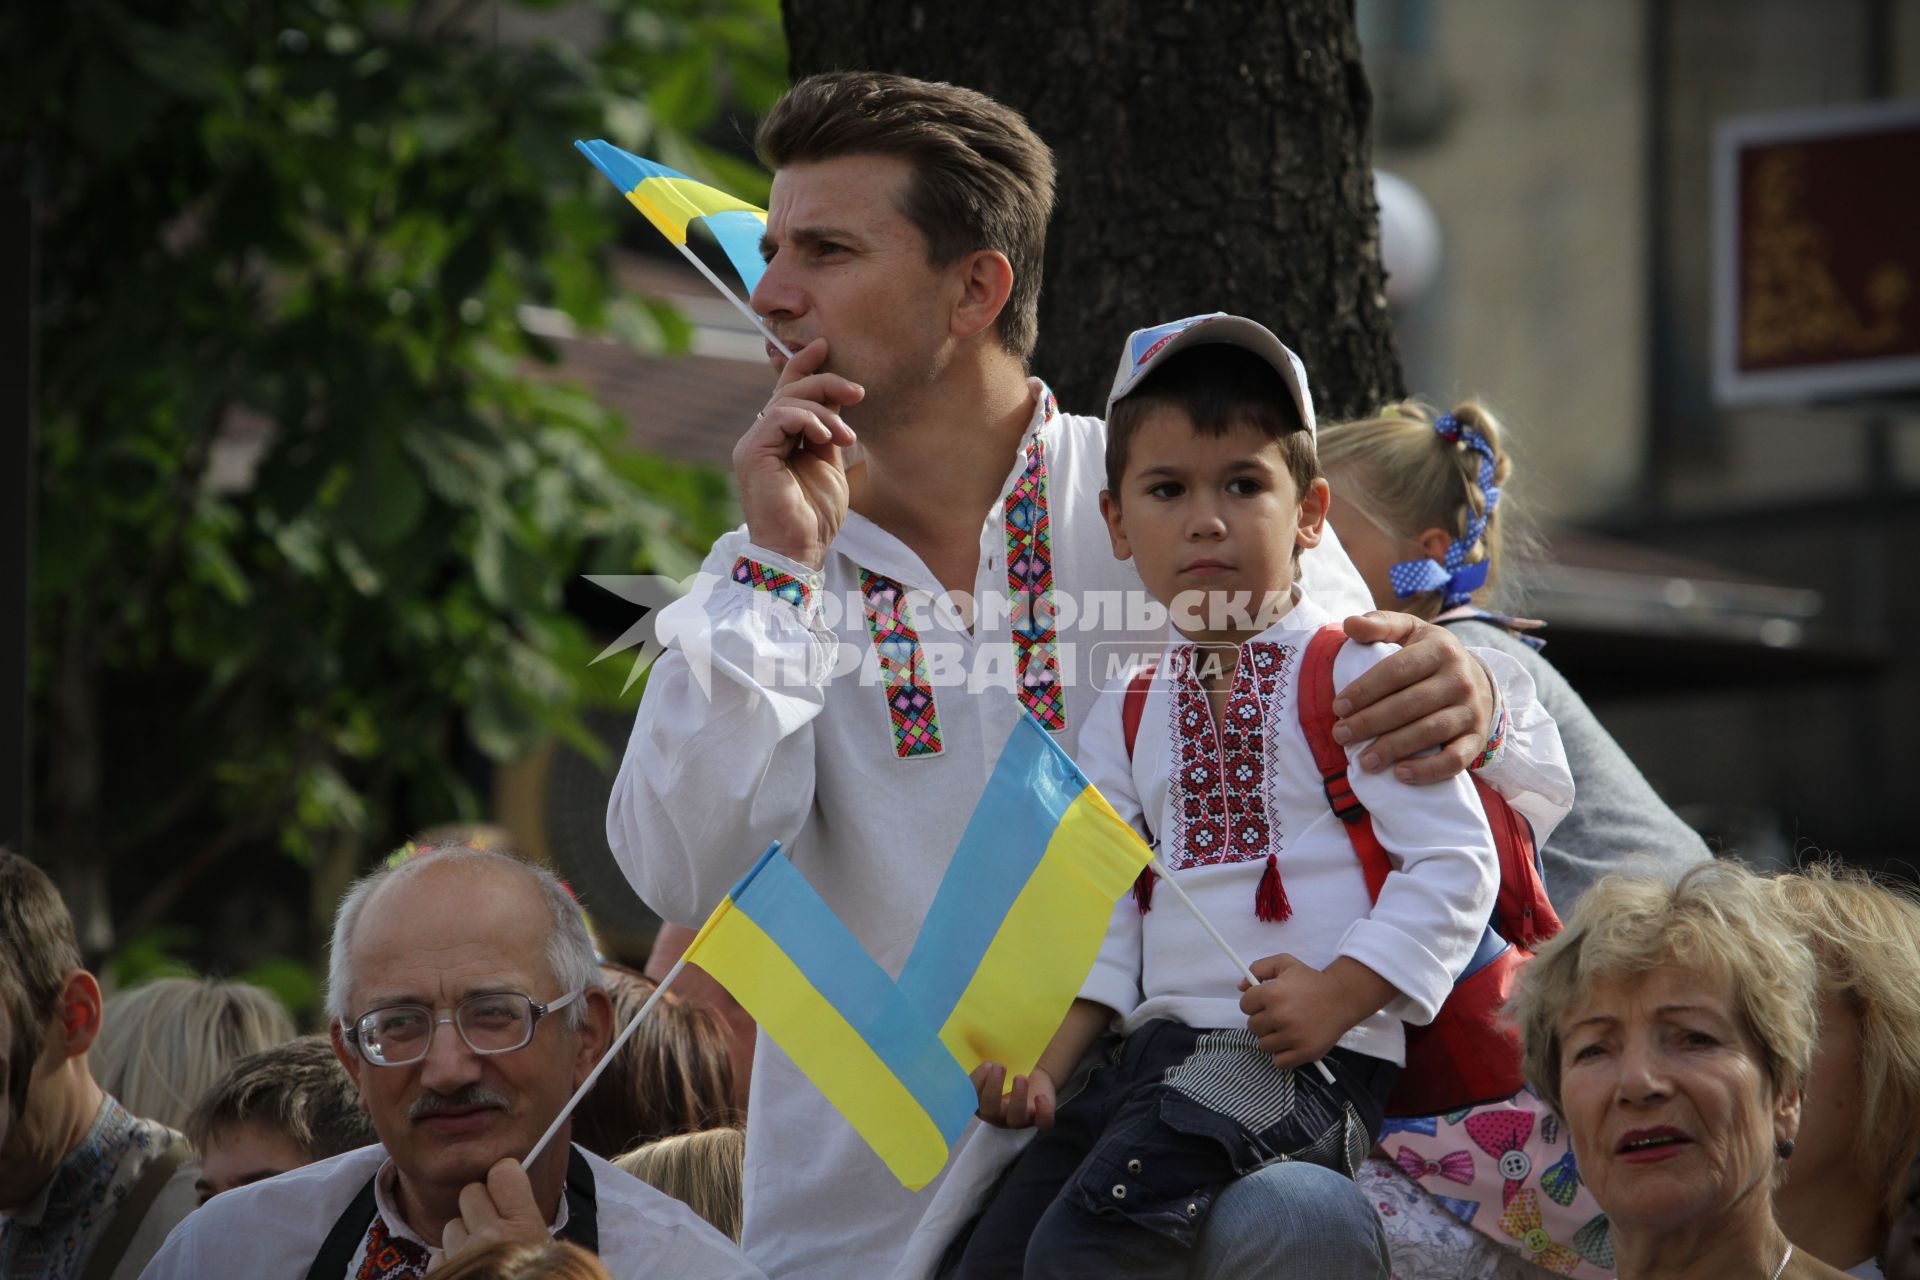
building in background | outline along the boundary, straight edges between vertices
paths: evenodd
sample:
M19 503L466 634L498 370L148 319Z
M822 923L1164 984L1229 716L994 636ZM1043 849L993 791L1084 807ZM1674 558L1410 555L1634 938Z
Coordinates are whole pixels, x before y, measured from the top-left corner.
M1478 392L1498 407L1520 441L1518 498L1549 532L1555 563L1533 571L1534 607L1557 624L1549 650L1667 797L1725 846L1765 860L1814 846L1915 876L1920 856L1898 804L1920 764L1920 669L1903 651L1920 613L1904 569L1920 540L1920 384L1824 401L1730 407L1716 400L1712 373L1715 135L1738 116L1920 98L1920 4L1910 0L1686 0L1432 3L1428 0L1359 0L1361 31L1376 96L1376 165L1413 184L1434 210L1444 246L1432 287L1402 310L1397 326L1410 386L1435 401ZM1880 198L1920 209L1920 146ZM1920 243L1920 214L1906 220Z

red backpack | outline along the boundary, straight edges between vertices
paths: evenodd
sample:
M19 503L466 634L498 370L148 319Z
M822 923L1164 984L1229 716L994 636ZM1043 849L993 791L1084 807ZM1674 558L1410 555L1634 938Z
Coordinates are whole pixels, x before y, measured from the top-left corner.
M1388 1116L1409 1117L1439 1114L1512 1097L1524 1085L1518 1031L1504 1023L1499 1014L1533 948L1556 934L1562 925L1546 894L1530 824L1495 790L1475 776L1474 783L1493 834L1500 867L1500 883L1492 918L1480 945L1432 1023L1406 1027L1406 1067L1387 1105ZM1327 625L1313 636L1302 659L1296 684L1301 727L1322 777L1329 808L1345 825L1372 899L1376 900L1392 865L1374 832L1370 815L1350 788L1346 750L1333 739L1334 659L1347 638L1339 625ZM1122 711L1126 749L1131 757L1154 669L1150 666L1136 675L1125 691Z

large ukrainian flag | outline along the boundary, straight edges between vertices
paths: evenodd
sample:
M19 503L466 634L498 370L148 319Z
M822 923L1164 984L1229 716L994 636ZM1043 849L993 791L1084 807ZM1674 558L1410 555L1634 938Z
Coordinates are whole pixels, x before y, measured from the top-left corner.
M978 1104L968 1073L947 1049L932 1028L779 849L776 842L716 909L684 954L723 984L824 1094L907 1187L917 1191L937 1175Z
M676 245L686 245L690 224L703 219L750 294L765 271L760 245L767 224L765 211L667 167L635 155L602 140L576 141L574 146L592 162L663 235Z
M684 954L723 984L911 1190L934 1179L978 1105L969 1072L986 1060L1007 1065L1008 1077L1029 1072L1059 1027L1096 957L1115 904L1150 859L1149 851L1038 724L1022 715L976 807L898 981L886 974L774 844L715 911Z
M988 1060L1006 1065L1008 1078L1030 1072L1060 1024L1098 955L1114 906L1151 859L1151 852L1046 731L1023 715L1002 753L958 846L899 979L899 986L966 1069Z

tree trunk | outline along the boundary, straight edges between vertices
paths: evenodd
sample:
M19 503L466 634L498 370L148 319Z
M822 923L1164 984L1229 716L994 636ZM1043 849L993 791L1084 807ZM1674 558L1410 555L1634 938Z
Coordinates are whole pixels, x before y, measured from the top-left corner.
M1199 312L1221 310L1253 316L1274 330L1305 360L1322 420L1354 416L1404 394L1385 303L1370 158L1371 95L1363 74L1350 0L1184 0L1082 0L1078 3L980 6L893 0L784 0L792 75L853 68L887 70L974 87L1022 111L1055 151L1060 171L1058 209L1049 238L1035 372L1046 378L1072 412L1101 413L1121 342L1132 329Z

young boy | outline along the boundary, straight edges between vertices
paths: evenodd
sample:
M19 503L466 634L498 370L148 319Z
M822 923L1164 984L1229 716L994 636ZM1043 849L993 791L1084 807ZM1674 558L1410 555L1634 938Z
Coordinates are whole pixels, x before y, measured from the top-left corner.
M215 1195L377 1142L369 1115L360 1107L357 1088L324 1036L308 1036L240 1058L194 1107L184 1131L202 1157L202 1173L195 1186L202 1205Z
M1235 1179L1277 1159L1308 1160L1351 1175L1379 1135L1385 1102L1404 1061L1404 1024L1430 1021L1480 941L1499 883L1494 844L1469 780L1415 787L1353 765L1348 775L1394 865L1374 903L1344 827L1331 811L1297 716L1296 670L1310 637L1333 618L1304 596L1296 580L1297 554L1319 542L1330 496L1315 459L1313 416L1302 366L1268 330L1247 319L1213 314L1137 332L1128 340L1109 404L1108 487L1101 499L1116 556L1135 561L1147 590L1169 608L1175 629L1128 733L1126 680L1106 692L1083 731L1080 764L1109 801L1155 845L1164 864L1262 981L1252 988L1173 893L1152 897L1150 877L1117 907L1104 948L1069 1015L1037 1067L1003 1098L1004 1067L976 1072L984 1119L1045 1130L1022 1152L964 1246L960 1276L1186 1275L1187 1252L1216 1194ZM1056 1106L1056 1091L1110 1023L1125 1039L1076 1096ZM1348 642L1335 660L1334 687L1344 687L1389 651Z

